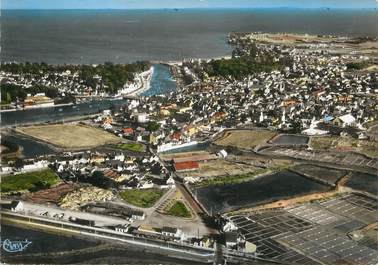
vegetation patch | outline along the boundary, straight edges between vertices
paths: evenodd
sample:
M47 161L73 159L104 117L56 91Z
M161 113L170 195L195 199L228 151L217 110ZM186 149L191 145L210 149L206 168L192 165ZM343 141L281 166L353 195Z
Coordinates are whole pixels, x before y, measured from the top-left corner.
M226 78L231 77L237 79L241 79L249 75L262 72L270 72L274 70L282 70L286 63L280 62L274 62L272 58L266 58L261 61L256 61L254 57L248 56L242 56L242 57L227 59L213 60L208 63L206 69L209 76L221 76Z
M123 150L129 151L140 152L144 149L142 144L138 143L121 143L116 145L116 148Z
M163 196L166 191L161 189L152 188L150 189L132 189L123 191L119 193L120 197L126 202L139 207L147 208L151 207Z
M212 185L218 185L233 184L240 183L251 180L252 179L262 174L278 172L287 169L288 167L287 165L283 165L281 166L275 166L268 168L264 168L258 169L252 172L230 176L221 176L217 177L207 178L200 182L194 184L194 187L200 187Z
M2 192L8 192L17 191L28 190L32 192L35 192L39 190L46 189L59 182L60 180L56 174L52 170L48 169L46 170L40 171L8 176L2 178L0 186Z
M53 81L56 77L53 73L70 71L72 73L78 73L80 80L86 85L92 87L98 85L104 87L105 92L113 94L128 81L133 81L135 74L149 69L151 64L147 62L137 62L130 64L115 64L108 62L97 65L49 65L45 63L14 63L2 64L1 67L2 71L8 72L14 74L28 74L33 76L38 80L43 76L47 76L47 80ZM45 93L47 97L55 98L58 94L58 89L53 87L43 86L37 84L27 88L21 86L10 84L2 84L1 100L2 104L11 103L9 102L19 100L23 101L28 94ZM102 77L102 81L95 77L96 75Z
M169 215L175 216L178 217L182 217L187 218L191 217L191 215L190 211L189 211L184 203L180 201L176 201L169 209L166 213Z
M221 137L215 141L215 144L223 146L231 146L244 149L252 149L260 144L264 144L274 136L277 134L271 131L265 130L231 130L225 132L222 137Z
M60 124L55 124L53 125L34 126L19 128L18 131L20 132L63 148L73 148L71 149L89 148L110 143L116 143L120 142L119 138L114 135L102 130L98 128L87 126L82 125Z

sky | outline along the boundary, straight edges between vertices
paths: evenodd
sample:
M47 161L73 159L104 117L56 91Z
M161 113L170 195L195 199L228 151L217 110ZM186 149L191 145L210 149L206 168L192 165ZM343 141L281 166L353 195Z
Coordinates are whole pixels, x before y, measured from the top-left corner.
M335 8L378 8L378 0L1 0L1 9L148 9L171 8L275 8L280 7L303 8L320 8L324 7Z

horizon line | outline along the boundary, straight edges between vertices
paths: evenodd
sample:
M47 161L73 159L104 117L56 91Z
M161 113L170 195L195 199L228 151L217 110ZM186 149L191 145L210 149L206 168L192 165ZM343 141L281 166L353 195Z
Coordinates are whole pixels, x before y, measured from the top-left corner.
M151 8L146 7L142 8L84 8L0 8L0 10L29 10L33 11L38 10L44 10L49 11L53 10L57 11L62 10L178 10L196 10L200 9L213 10L230 9L228 10L237 9L283 9L281 8L290 9L313 10L321 9L332 10L354 10L369 9L376 10L378 7L326 7L328 6L320 7L302 7L280 6L274 7L185 7L177 8L173 7Z

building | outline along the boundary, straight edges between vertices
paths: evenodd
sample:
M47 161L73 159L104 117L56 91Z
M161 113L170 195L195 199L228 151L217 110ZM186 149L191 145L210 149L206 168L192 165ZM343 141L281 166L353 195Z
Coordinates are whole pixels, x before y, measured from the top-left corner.
M348 126L352 126L356 125L356 121L355 117L354 117L350 114L345 114L347 115L340 116L333 120L333 124L336 126L343 127Z
M198 162L194 161L190 161L186 162L174 163L174 168L176 172L187 172L194 171L199 169L199 165Z
M118 232L124 233L128 233L129 227L129 225L118 225L114 227L114 230Z
M175 236L179 233L179 229L171 227L164 226L161 231L162 235L170 237L177 237Z
M24 101L24 108L43 107L49 107L54 106L54 100L46 96L45 93L37 93L36 95L32 96L29 93L27 96L25 100Z
M238 242L238 235L236 231L230 231L225 233L226 244L227 248L232 248L236 246Z
M248 253L255 253L257 249L257 246L254 244L248 241L246 241L245 246L245 252Z

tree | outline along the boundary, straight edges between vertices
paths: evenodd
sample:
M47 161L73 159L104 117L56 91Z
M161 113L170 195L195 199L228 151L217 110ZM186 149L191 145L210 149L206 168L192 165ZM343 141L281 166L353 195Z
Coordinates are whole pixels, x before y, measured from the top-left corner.
M158 131L156 130L160 129L160 124L155 121L150 121L147 126L146 129L151 132Z

